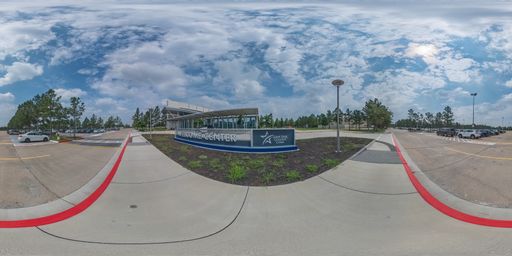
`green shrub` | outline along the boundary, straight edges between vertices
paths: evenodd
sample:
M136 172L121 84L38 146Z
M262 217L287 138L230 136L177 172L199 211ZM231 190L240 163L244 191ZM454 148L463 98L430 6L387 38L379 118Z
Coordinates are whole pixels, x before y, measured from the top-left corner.
M287 157L287 155L283 153L278 153L280 154L276 154L276 158L281 159L286 159Z
M189 161L188 163L188 167L192 169L196 169L202 167L202 162L199 160L192 160L194 161Z
M228 171L227 178L233 183L234 183L245 178L246 176L246 171L244 166L237 164L232 164Z
M350 151L356 148L356 145L352 143L348 143L344 145L343 144L343 149L348 150L346 151Z
M274 160L272 164L274 166L280 168L284 167L284 166L286 163L287 162L283 159L276 159L278 160Z
M179 149L180 151L187 152L187 153L191 151L191 150L188 146L184 145L181 145Z
M199 155L198 158L202 160L204 160L208 158L206 155Z
M318 166L314 164L307 164L305 167L307 171L312 172L310 173L314 173L318 171Z
M271 182L275 180L275 174L271 171L267 171L269 172L264 172L262 176L262 178L263 182L267 185L271 183Z
M299 172L295 170L291 170L287 172L285 173L287 174L285 174L288 181L296 181L301 179L301 176Z
M264 167L265 163L263 159L259 159L255 158L253 159L251 159L246 162L246 165L249 169L254 170L258 170Z
M208 164L210 165L208 166L215 170L219 170L224 166L221 163L220 159L216 158L214 158L210 160Z
M188 159L184 156L181 156L177 159L180 161L185 161Z
M331 168L335 167L338 163L338 161L334 159L324 159L323 162L327 167Z

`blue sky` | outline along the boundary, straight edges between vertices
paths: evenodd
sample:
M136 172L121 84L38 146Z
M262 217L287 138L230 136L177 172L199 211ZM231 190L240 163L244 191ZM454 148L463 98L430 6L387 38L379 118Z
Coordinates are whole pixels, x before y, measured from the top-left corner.
M100 2L86 1L80 3L60 1L40 3L13 1L0 5L0 126L5 125L20 103L51 88L55 89L67 103L70 96L80 96L87 104L87 114L118 115L128 122L136 107L146 108L162 104L167 99L186 102L214 109L255 106L263 113L272 113L276 116L289 117L322 112L334 108L336 95L329 81L339 77L346 82L340 91L342 108L360 108L367 99L377 97L390 107L396 119L405 117L408 109L436 112L449 104L454 110L457 121L469 123L471 116L471 92L477 92L476 120L500 126L503 116L506 124L511 125L512 113L512 5L508 2L432 1L425 5L414 4L409 1L321 2L224 2L215 4L200 2L189 4L165 1Z

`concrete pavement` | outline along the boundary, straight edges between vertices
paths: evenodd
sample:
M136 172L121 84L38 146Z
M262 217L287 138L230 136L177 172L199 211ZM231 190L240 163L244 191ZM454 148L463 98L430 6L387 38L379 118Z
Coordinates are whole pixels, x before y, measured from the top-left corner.
M0 230L0 254L77 255L361 255L512 255L512 230L485 227L466 223L448 217L425 203L412 186L401 164L367 162L365 157L348 160L337 167L305 181L286 185L269 187L244 187L225 184L202 177L181 167L143 140L140 136L135 136L133 144L128 146L124 160L112 184L96 203L80 215L61 222L36 228ZM368 148L368 152L381 151L385 154L391 151L392 138L390 134L371 135L380 138Z

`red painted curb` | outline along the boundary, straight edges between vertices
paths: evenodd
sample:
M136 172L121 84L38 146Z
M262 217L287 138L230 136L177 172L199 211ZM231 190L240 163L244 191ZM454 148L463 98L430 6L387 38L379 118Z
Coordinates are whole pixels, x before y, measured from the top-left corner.
M450 207L437 199L421 184L414 174L403 156L397 143L394 135L392 135L393 143L396 149L398 155L411 182L417 191L426 202L439 211L455 219L469 223L479 225L492 227L507 228L512 228L512 220L501 220L485 218L480 217L464 213L460 211Z
M124 154L127 145L128 140L125 140L125 143L116 161L113 166L108 175L99 187L92 193L88 197L78 204L62 212L42 217L32 219L0 221L0 228L16 228L29 227L40 226L55 223L72 217L82 212L92 205L102 194L107 188L111 182L116 173L118 169Z

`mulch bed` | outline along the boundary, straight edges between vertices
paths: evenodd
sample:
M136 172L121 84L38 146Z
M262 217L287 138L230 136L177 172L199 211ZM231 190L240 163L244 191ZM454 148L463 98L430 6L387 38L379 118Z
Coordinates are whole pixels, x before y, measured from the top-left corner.
M371 139L341 137L342 153L336 153L336 137L296 140L300 151L285 153L262 154L230 153L199 148L178 142L173 139L174 135L153 135L151 140L148 134L143 136L166 155L186 168L199 174L219 181L241 185L260 186L266 186L279 185L304 180L317 175L336 166L350 157L369 143Z

